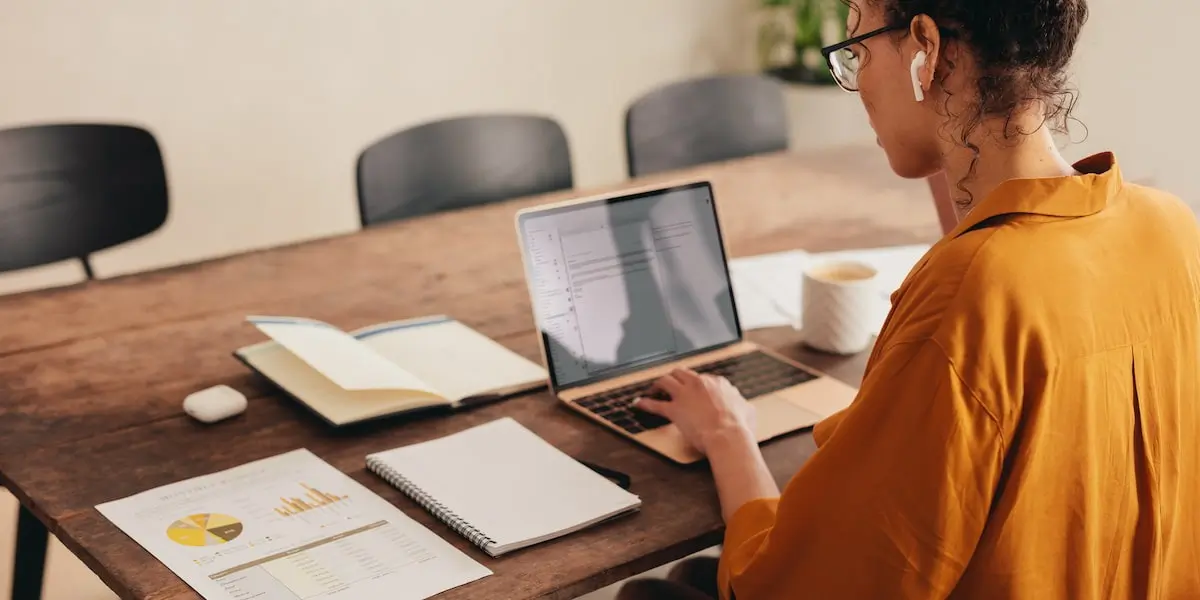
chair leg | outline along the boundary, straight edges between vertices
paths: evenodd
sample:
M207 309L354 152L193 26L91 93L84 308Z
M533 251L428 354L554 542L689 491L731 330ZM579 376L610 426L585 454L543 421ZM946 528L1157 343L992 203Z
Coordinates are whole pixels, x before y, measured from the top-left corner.
M84 256L80 258L86 277L88 281L94 280L95 276L90 260L88 256Z
M13 576L12 600L41 600L43 580L48 543L48 531L38 518L22 505L19 512Z

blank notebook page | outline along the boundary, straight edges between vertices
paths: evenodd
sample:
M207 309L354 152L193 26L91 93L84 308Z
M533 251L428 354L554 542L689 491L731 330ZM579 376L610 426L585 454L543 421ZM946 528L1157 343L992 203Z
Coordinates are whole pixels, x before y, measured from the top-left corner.
M426 322L413 322L393 328L385 328L377 333L360 334L361 341L392 362L403 367L431 386L449 400L457 400L470 396L547 380L547 373L543 368L513 352L502 345L459 322L451 319L430 320Z
M560 451L511 418L504 418L442 438L377 454L370 457L385 464L487 536L498 546L506 546L554 536L639 506L639 499Z

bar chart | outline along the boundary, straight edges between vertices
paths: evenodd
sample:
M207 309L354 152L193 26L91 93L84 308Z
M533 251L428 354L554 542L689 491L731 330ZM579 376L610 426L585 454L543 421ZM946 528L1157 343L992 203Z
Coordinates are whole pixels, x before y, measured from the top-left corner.
M284 517L289 517L347 500L349 496L341 496L324 492L301 482L300 486L306 490L302 497L280 497L281 505L275 508L275 512Z

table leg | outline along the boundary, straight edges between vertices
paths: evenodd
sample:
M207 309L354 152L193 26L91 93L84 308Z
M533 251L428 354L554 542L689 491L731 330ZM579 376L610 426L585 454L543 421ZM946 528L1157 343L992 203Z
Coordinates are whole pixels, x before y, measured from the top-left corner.
M22 505L19 512L13 576L12 600L40 600L42 593L43 579L48 542L48 531L38 518Z

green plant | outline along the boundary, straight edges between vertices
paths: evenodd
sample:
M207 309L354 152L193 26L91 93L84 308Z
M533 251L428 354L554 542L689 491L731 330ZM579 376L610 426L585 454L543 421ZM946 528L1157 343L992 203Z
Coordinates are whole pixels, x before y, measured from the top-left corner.
M794 44L797 50L822 47L822 34L827 16L825 8L826 3L822 0L795 0L794 7L796 28L794 38Z
M850 6L841 0L758 0L764 16L759 33L759 52L766 70L786 80L814 83L833 83L819 52L822 47L840 41Z

